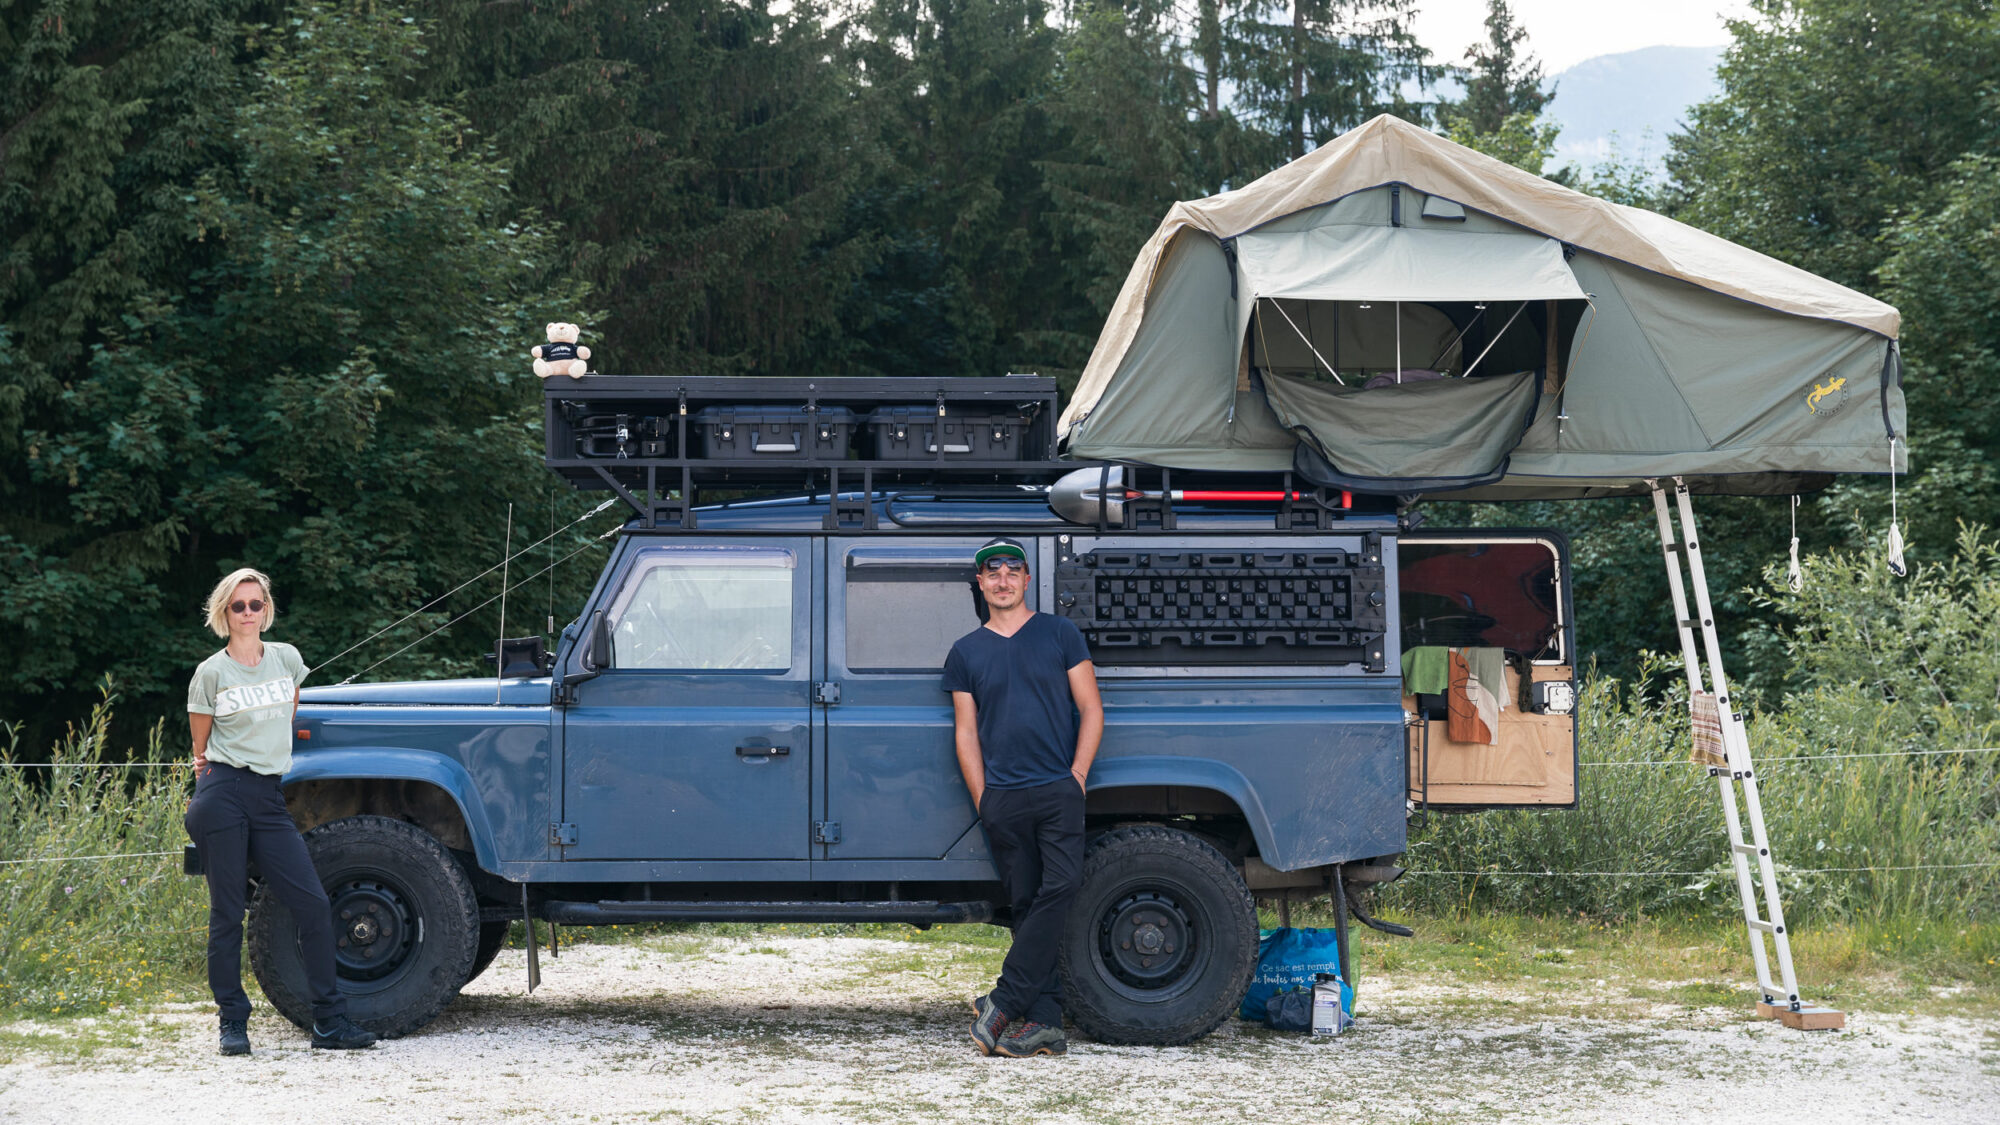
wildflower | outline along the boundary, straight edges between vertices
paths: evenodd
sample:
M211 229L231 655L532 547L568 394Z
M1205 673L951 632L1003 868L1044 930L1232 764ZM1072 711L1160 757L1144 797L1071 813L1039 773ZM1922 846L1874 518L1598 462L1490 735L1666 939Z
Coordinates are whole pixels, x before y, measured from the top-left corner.
M67 884L64 888L65 895L73 893L75 887Z

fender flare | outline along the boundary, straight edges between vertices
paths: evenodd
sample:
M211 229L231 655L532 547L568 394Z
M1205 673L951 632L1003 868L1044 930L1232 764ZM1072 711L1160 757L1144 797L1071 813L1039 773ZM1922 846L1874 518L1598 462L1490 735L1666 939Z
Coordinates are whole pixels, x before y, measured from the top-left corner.
M1268 815L1250 782L1234 767L1215 760L1158 755L1117 756L1094 762L1087 781L1090 790L1148 786L1171 786L1212 790L1230 798L1242 812L1261 855L1274 866L1279 865L1274 854L1275 842Z
M369 747L365 746L316 751L305 757L294 757L292 769L283 776L282 785L286 790L300 783L328 781L414 781L433 785L449 796L457 807L471 841L479 868L490 872L497 869L498 861L483 804L476 800L476 787L461 762L430 752L391 747Z

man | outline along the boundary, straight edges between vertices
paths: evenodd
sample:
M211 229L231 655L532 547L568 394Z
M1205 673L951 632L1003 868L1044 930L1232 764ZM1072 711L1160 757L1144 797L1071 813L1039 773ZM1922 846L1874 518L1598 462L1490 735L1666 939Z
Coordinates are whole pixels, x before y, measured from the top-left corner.
M953 696L956 754L965 782L978 810L1012 909L1013 940L994 990L976 1000L972 1037L982 1053L1019 1057L1066 1054L1057 970L1059 947L1068 909L1079 883L1083 857L1084 786L1103 731L1103 711L1086 643L1072 621L1028 609L1026 596L1031 580L1027 551L1015 540L998 537L975 552L976 584L987 611L985 624L955 643L945 663L942 687Z

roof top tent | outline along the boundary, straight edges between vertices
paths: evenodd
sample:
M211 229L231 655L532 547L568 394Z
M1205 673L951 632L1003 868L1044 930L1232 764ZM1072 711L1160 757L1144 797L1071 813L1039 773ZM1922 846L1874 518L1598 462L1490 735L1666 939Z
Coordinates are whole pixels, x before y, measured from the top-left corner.
M1465 499L1571 498L1645 493L1647 481L1681 476L1693 491L1781 495L1825 486L1834 472L1887 472L1904 417L1893 307L1683 224L1569 190L1384 115L1241 189L1174 206L1137 258L1061 422L1064 450L1071 456L1207 470L1297 470L1317 483L1386 495L1459 491Z
M1462 499L1559 499L1652 494L1688 680L1697 757L1717 779L1765 1014L1796 1027L1839 1026L1840 1014L1801 1003L1741 711L1731 703L1693 520L1692 492L1781 495L1824 487L1836 473L1896 473L1905 414L1896 345L1900 317L1892 306L1667 218L1572 191L1384 115L1238 190L1175 205L1138 255L1059 426L1068 456L1205 470L1291 470L1318 485L1403 498L1439 493Z

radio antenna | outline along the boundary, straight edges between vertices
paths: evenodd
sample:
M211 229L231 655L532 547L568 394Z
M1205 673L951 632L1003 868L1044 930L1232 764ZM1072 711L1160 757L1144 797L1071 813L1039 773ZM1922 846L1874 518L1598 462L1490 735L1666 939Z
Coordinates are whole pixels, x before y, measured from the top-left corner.
M550 520L551 530L549 538L549 552L551 560L548 583L548 603L546 633L552 650L555 643L555 624L553 614L554 577L557 495L555 489L550 489Z
M501 703L505 669L504 658L506 599L508 590L511 556L511 528L514 504L510 501L507 515L505 546L503 552L503 578L500 599L500 626L495 651L496 679L496 706Z

